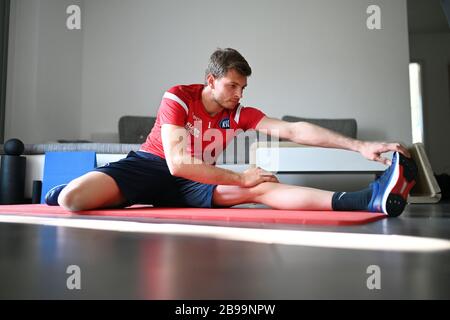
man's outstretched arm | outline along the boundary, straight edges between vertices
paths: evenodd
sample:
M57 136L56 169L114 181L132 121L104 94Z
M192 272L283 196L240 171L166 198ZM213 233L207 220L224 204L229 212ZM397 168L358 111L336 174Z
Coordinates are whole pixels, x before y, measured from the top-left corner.
M267 117L264 117L259 123L256 128L258 131L292 141L299 144L322 147L329 148L336 148L355 151L360 153L367 159L380 162L389 165L391 161L381 156L382 152L397 151L408 157L411 157L408 151L404 146L399 143L373 142L363 141L344 136L338 133L307 122L298 122L292 123Z

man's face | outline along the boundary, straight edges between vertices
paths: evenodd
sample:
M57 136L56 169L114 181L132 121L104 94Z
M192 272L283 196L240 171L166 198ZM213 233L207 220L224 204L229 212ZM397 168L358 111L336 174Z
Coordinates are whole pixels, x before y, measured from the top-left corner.
M211 81L213 97L214 101L218 104L225 109L231 110L235 108L240 104L240 100L243 96L243 92L247 85L247 77L240 74L233 69L230 69L224 77L220 78L212 78Z

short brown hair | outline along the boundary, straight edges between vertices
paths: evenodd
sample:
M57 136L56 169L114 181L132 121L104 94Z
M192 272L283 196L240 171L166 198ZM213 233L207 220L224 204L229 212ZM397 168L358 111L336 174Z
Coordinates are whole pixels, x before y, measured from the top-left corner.
M211 55L208 67L206 71L206 77L210 74L217 78L220 78L226 75L229 70L234 69L240 74L247 77L252 74L252 70L250 66L243 56L236 50L231 48L227 48L223 49L219 48Z

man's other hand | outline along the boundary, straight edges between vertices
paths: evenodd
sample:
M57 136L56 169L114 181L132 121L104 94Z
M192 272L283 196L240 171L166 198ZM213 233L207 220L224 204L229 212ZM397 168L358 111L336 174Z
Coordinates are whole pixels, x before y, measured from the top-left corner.
M264 170L258 167L259 168L251 168L245 171L241 174L241 186L247 188L253 187L260 184L264 182L272 182L279 183L279 182L276 176L272 173Z
M392 151L394 152L398 152L404 155L409 158L412 157L406 147L399 143L374 142L362 142L359 151L364 157L370 160L379 162L389 166L390 166L392 161L382 156L383 153Z

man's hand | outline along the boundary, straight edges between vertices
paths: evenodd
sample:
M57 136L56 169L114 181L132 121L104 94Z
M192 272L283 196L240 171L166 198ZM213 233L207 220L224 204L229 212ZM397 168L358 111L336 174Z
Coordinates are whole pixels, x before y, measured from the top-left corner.
M381 154L387 152L391 151L395 152L399 152L409 158L412 157L411 156L406 147L399 143L372 142L362 142L359 148L359 152L366 158L373 161L377 161L386 165L390 166L392 161L388 159L381 156Z
M272 182L279 183L279 182L275 175L270 172L268 172L258 167L259 168L251 168L245 171L241 174L241 186L247 188L253 187L258 185L264 182Z

